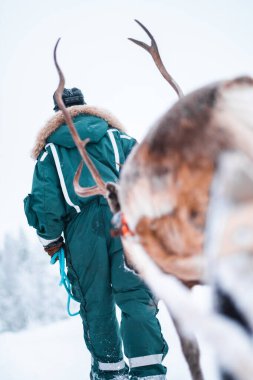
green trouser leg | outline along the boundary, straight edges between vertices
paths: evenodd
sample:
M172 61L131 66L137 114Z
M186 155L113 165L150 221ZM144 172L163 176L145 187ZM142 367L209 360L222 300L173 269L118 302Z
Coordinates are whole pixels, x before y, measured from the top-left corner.
M167 353L167 346L162 336L159 323L156 318L157 308L149 291L139 277L124 268L122 247L120 240L111 238L110 233L110 222L112 216L108 207L102 200L98 198L89 203L87 207L70 222L65 232L65 238L67 246L67 253L68 275L71 282L74 295L80 300L81 304L80 310L83 323L85 342L94 360L93 371L98 379L111 379L118 375L128 374L128 367L124 364L122 349L122 339L124 345L125 355L130 359L130 375L138 377L154 376L167 373L160 360ZM115 312L115 301L122 311L121 330L119 328Z
M80 311L83 323L84 337L87 346L93 358L93 370L97 377L103 379L112 379L115 375L120 374L128 373L128 369L123 360L122 343L115 311L115 303L111 288L109 255L105 235L103 219L101 213L101 208L97 201L93 201L79 214L70 222L65 232L65 238L67 246L67 254L68 276L72 285L72 290L74 295L81 303Z
M164 375L159 378L165 379L166 369L161 363L168 350L167 345L161 333L160 323L156 317L158 310L152 295L140 278L133 273L125 269L122 249L112 254L111 261L111 275L113 291L116 303L122 311L121 326L121 334L123 342L125 356L129 359L130 375L133 377L142 377Z

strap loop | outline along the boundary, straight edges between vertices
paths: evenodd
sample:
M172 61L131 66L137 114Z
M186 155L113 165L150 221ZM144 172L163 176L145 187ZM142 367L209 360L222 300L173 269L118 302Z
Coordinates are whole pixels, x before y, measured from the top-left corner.
M64 249L60 247L60 250L55 253L52 257L50 261L50 264L55 264L57 260L59 260L60 280L59 286L63 285L68 295L67 306L67 311L70 317L71 316L75 316L81 313L80 312L72 313L70 310L70 305L71 299L72 299L77 302L79 301L73 296L70 282L65 271L65 260Z

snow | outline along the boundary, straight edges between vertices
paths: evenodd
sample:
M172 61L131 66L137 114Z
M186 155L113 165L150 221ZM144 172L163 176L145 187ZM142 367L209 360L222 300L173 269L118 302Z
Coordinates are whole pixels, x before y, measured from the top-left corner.
M68 380L72 379L77 380L89 380L90 360L90 355L84 344L83 339L82 324L79 316L62 321L56 322L47 326L33 328L17 333L5 333L0 335L0 380ZM168 374L167 378L170 380L190 380L189 372L181 352L179 342L174 327L164 306L161 302L159 305L160 311L158 315L162 326L163 334L170 346L170 350L164 362L168 369ZM205 380L218 380L212 361L213 354L210 349L201 341L202 363L204 372L206 376ZM207 294L204 289L197 292L197 297L204 306Z
M77 380L82 378L81 374L86 372L89 365L89 357L83 348L82 341L82 333L80 320L70 320L57 322L45 327L32 329L15 334L11 333L5 333L0 336L0 366L1 380L11 380L24 379L28 380L63 379L75 378Z

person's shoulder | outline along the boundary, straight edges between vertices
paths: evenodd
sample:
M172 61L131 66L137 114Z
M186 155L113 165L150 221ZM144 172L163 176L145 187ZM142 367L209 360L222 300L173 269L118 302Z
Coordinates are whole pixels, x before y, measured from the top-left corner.
M129 142L136 142L137 140L131 136L126 132L119 129L114 128L110 127L107 131L116 132L117 135L119 139L120 139L126 142L128 141Z
M136 139L131 136L127 133L126 132L118 131L120 132L119 134L120 138L126 140L131 141L135 141L136 143Z
M52 160L52 156L51 145L55 145L49 143L44 146L44 147L40 152L36 160L37 165L45 165L50 164Z

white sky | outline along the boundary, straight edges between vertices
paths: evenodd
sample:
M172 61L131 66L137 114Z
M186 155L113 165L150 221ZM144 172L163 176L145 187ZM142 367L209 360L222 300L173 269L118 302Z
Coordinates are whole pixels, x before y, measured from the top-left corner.
M30 190L34 163L30 157L30 152L39 129L53 113L52 95L58 83L58 78L53 64L52 53L54 45L58 37L62 37L58 52L59 61L66 78L66 87L78 87L82 89L88 103L106 108L116 115L126 126L130 134L140 139L151 124L176 100L176 96L155 68L154 64L146 52L128 41L126 37L133 37L148 42L148 38L133 20L137 18L146 25L157 40L162 57L168 69L186 93L209 82L244 74L253 75L253 25L252 21L253 4L251 0L154 0L105 0L46 0L42 1L28 0L0 0L0 174L1 215L0 236L0 247L4 234L8 231L15 234L21 225L33 240L35 235L33 230L27 226L23 210L23 199Z

